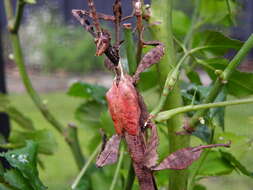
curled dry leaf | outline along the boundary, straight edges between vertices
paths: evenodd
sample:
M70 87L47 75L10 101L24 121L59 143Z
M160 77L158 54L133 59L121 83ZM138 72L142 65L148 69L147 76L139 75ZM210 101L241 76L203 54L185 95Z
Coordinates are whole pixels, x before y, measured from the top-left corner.
M180 170L185 169L191 165L192 163L198 159L205 148L222 147L228 147L230 146L230 142L229 144L215 144L192 147L181 149L173 153L166 158L157 166L152 168L152 170L162 170L167 169Z
M117 161L119 152L119 148L121 137L122 136L117 135L113 135L106 143L104 148L98 156L97 158L96 165L98 167L103 167L103 166L115 163Z
M156 127L154 123L150 123L149 125L151 126L151 136L146 148L144 155L144 165L149 168L156 165L157 163L158 158L157 149L159 142L159 140Z
M144 55L133 77L136 81L138 81L140 76L139 75L145 70L150 67L154 64L158 63L160 60L164 55L164 45L160 42L156 41L152 41L150 42L146 42L144 43L148 45L152 45L156 46L156 47L152 49L147 53Z

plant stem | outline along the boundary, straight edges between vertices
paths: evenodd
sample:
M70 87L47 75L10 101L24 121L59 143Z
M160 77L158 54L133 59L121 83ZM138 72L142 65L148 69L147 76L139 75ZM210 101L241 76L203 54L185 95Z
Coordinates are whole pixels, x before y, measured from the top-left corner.
M241 48L222 73L216 80L210 92L204 102L204 103L208 103L213 102L225 84L229 79L234 70L235 70L240 63L247 54L253 47L253 34L251 34L251 35ZM200 117L201 117L206 113L207 109L203 109L205 110L200 110L195 113L190 121L190 127L195 128L197 123L198 123Z
M65 139L67 143L68 143L71 148L71 150L75 159L75 161L79 169L80 170L81 170L85 161L82 151L81 151L79 142L78 138L77 127L75 125L71 124L70 123L66 129L66 139Z
M135 176L135 174L134 169L132 163L131 161L129 168L127 178L125 185L124 190L131 190L134 182Z
M40 111L44 117L61 135L65 136L65 131L64 127L52 114L48 109L41 99L40 97L33 87L30 79L26 70L25 65L24 58L20 41L18 31L21 21L23 13L24 5L25 5L23 1L20 4L20 0L18 1L17 2L17 15L14 17L16 18L14 27L14 31L13 28L9 28L10 30L10 37L14 55L15 62L18 68L24 85L26 89L26 90L36 106ZM78 142L74 142L70 145L71 151L72 151L75 158L76 163L79 168L84 164L84 158L82 154L81 153L81 148ZM11 6L10 0L5 0L5 7L6 15L8 15L8 27L12 26L11 22L14 18L12 4ZM77 139L78 138L69 139L72 141L72 140L76 141ZM81 165L81 159L83 163Z
M163 121L169 119L174 116L178 114L187 112L200 110L203 109L207 109L211 108L229 106L242 104L253 103L253 98L247 98L249 99L244 99L228 101L211 103L206 104L194 105L190 105L173 109L166 111L161 112L157 115L156 120L157 121Z
M101 150L101 146L102 144L100 143L89 158L85 164L76 178L71 186L72 189L75 189L84 175L85 175L85 173L91 164L93 160L94 160L96 156L99 152Z
M132 75L133 75L136 70L137 64L136 57L134 53L135 51L135 47L133 39L132 34L131 26L124 25L124 33L125 47L127 58L129 70L129 74Z
M113 179L112 184L111 182L110 190L114 190L119 177L120 171L121 166L123 161L124 155L124 146L122 146L121 149L118 163L116 169Z
M172 10L173 0L153 0L151 5L153 18L151 18L151 22L155 22L159 21L162 23L158 26L152 26L152 33L156 38L158 40L163 42L166 46L166 50L165 55L160 64L158 65L160 73L160 83L164 84L168 77L168 73L172 73L172 69L176 67L176 57L173 40L172 23ZM169 151L170 153L174 152L179 149L187 147L189 144L189 137L176 135L176 131L177 131L181 128L183 121L182 115L178 115L172 118L168 122L168 129ZM171 171L169 175L169 190L185 190L187 187L187 170L180 171ZM170 109L182 106L182 99L180 91L177 81L172 91L168 95L165 99L167 101L161 100L161 101L166 103L160 103L160 107L156 110L163 109ZM164 104L164 106L161 105Z

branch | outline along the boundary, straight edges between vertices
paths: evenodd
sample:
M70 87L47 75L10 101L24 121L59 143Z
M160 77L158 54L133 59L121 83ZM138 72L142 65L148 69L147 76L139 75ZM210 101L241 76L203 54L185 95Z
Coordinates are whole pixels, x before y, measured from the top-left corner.
M26 3L22 0L18 0L17 2L16 9L15 18L12 28L10 28L10 32L15 33L17 33L19 29L23 15L24 7Z
M164 106L166 102L169 92L172 91L177 82L178 78L180 74L180 69L187 57L199 51L210 48L210 46L201 46L196 48L189 50L191 51L187 51L185 50L187 49L183 48L185 52L184 56L180 59L176 66L167 76L163 90L158 104L151 113L150 112L151 117L155 117L161 110ZM182 47L184 47L183 45Z
M33 87L30 79L26 70L24 58L22 49L18 33L19 28L22 17L24 5L23 1L19 0L15 18L14 27L15 31L10 29L10 38L13 51L14 55L14 59L17 66L19 70L22 80L27 92L32 100L36 106L40 111L44 117L61 135L65 136L65 128L54 116L48 109L46 105L44 104L36 90ZM81 153L81 148L78 142L75 142L70 145L71 151L72 151L75 158L76 163L79 168L84 164L84 158ZM5 0L5 5L4 3L6 14L8 19L8 26L11 26L11 23L14 17L13 12L13 8L10 0ZM83 163L80 163L82 159ZM74 141L76 140L78 139L74 139Z
M166 111L160 112L155 119L157 121L162 121L167 120L174 116L175 115L182 113L193 111L195 111L203 109L207 109L211 108L229 106L242 104L253 103L253 98L248 98L250 99L245 99L228 101L211 103L206 104L194 105L190 105L173 109Z
M213 102L226 82L228 81L230 77L233 72L237 67L250 50L253 48L253 34L251 34L251 35L241 48L237 54L235 56L230 62L225 69L217 79L214 84L210 92L204 102L204 103L208 103ZM200 110L195 113L190 121L190 127L194 128L198 122L200 117L201 117L205 114L207 110L205 108L204 110Z

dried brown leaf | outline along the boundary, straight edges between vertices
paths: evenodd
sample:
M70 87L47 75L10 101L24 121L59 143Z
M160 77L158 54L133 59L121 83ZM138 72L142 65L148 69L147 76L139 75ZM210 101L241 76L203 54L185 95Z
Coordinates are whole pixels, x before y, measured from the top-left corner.
M162 170L167 169L180 170L185 169L191 165L192 163L198 159L203 151L203 149L207 148L220 147L218 146L228 147L230 146L230 142L229 144L216 144L206 145L194 147L184 148L177 151L173 153L166 158L157 166L151 169L154 170Z
M149 125L151 126L151 136L144 154L144 165L149 168L156 165L157 163L158 157L157 150L159 142L159 140L156 127L154 123L150 123Z
M116 162L118 158L119 152L119 148L121 137L122 136L117 135L113 135L105 145L105 147L102 151L97 158L96 165L98 167L102 167L106 165L112 164Z

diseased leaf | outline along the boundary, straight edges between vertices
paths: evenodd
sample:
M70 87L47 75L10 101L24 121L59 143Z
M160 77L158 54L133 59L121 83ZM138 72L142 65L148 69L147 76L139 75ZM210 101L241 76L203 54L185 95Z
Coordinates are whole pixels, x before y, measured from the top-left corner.
M5 157L9 163L12 167L18 169L26 179L27 181L28 179L32 188L38 190L43 190L47 188L42 184L42 183L39 178L38 171L36 166L37 156L38 144L32 141L27 141L27 143L25 147L20 149L16 149L5 153L1 153L1 155L0 156Z
M198 159L203 151L203 149L217 147L221 146L225 147L229 147L229 144L213 144L209 145L205 145L201 146L184 148L177 151L173 153L166 158L157 166L151 169L154 170L162 170L167 169L180 170L185 169L191 165L192 163Z
M106 103L105 98L105 94L107 90L106 88L98 85L94 85L83 82L77 82L73 84L72 85L69 89L67 93L68 95L78 97L83 98L89 101L93 101L94 100L100 103L104 104Z
M33 188L29 185L29 181L23 177L21 173L18 170L12 169L4 173L4 180L9 184L14 187L18 189L25 190L30 190Z
M147 147L144 154L144 165L150 168L156 165L157 163L158 157L157 150L159 142L159 138L157 132L157 130L155 124L152 123L150 124L151 128L151 135L150 139L147 144Z
M121 139L121 136L117 135L113 135L105 145L105 147L98 156L97 158L96 165L98 167L102 167L106 165L112 164L116 162L118 158L119 152L119 147Z
M232 164L230 165L232 165L237 169L243 174L249 177L253 178L253 172L250 171L235 158L231 153L223 151L220 151L223 158L224 158Z
M133 77L135 81L138 81L140 77L140 74L153 65L158 63L160 60L164 55L164 45L159 42L154 41L154 43L157 43L157 46L152 49L145 54L142 58L139 64Z

